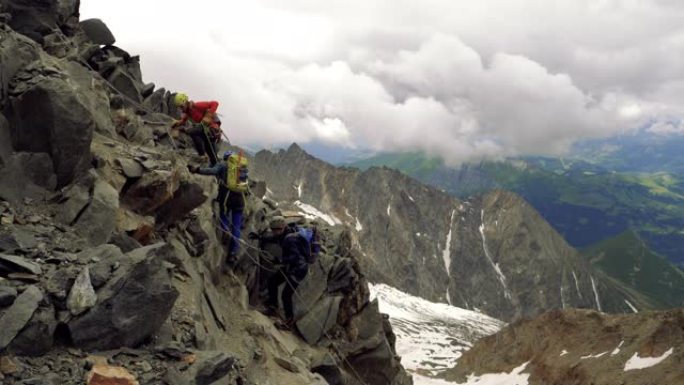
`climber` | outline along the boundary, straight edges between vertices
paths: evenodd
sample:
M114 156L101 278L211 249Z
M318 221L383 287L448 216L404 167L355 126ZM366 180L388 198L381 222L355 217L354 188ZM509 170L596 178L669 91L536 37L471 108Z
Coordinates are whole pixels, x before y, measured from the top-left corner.
M192 138L194 146L198 153L204 161L209 160L211 168L218 163L215 146L217 135L220 142L220 120L217 119L216 113L219 103L215 101L200 101L196 102L189 99L187 95L182 93L177 93L174 98L174 103L181 111L181 119L174 122L172 128L177 128L181 131L185 132ZM189 121L189 127L183 126Z
M223 162L216 163L213 167L201 168L188 164L188 168L191 173L195 173L203 175L214 175L218 181L218 192L216 200L220 207L219 212L220 224L222 231L230 234L229 251L227 263L231 264L235 261L239 248L239 244L244 206L245 208L245 195L248 191L247 176L247 158L243 156L242 152L236 154L230 151L226 151L223 156Z
M247 238L259 241L258 245L261 252L259 253L258 266L256 266L256 274L253 285L250 289L251 297L260 302L263 297L262 293L274 272L277 272L276 266L282 258L282 252L281 243L284 227L285 229L285 219L281 216L275 216L269 222L269 229L259 233L251 232Z
M281 265L269 279L267 285L268 289L267 314L272 315L277 314L279 285L287 283L282 292L282 301L287 324L291 324L294 318L293 305L293 296L298 286L307 275L309 263L315 259L320 251L316 230L299 228L293 223L285 226L285 220L277 217L271 222L272 239L267 240L271 242L279 241L282 252L280 261Z

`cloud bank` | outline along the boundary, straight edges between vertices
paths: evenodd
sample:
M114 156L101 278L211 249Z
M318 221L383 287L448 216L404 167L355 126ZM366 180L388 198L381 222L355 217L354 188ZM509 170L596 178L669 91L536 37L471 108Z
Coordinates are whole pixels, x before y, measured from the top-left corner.
M141 56L144 76L160 86L188 92L194 99L218 99L229 138L238 144L265 147L311 142L375 151L423 150L440 155L452 163L512 155L562 155L575 140L609 136L643 127L653 127L650 133L681 132L684 87L684 3L668 0L571 0L544 2L534 0L458 2L447 0L353 0L225 1L163 2L121 0L117 2L83 1L81 5L82 17L100 17L112 28L120 46Z

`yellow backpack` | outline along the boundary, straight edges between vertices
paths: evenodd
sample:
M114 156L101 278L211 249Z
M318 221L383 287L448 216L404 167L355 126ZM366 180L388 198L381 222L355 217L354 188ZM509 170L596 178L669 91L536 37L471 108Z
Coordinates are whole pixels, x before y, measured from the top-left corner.
M244 157L241 150L238 154L232 153L226 157L227 167L227 176L226 185L230 191L243 193L248 191L248 159Z

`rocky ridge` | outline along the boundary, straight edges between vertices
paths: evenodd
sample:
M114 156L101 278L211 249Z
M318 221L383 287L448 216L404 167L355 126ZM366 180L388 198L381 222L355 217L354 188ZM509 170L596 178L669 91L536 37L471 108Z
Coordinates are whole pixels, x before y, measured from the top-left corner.
M509 325L498 333L481 339L460 358L455 368L445 374L447 381L475 383L474 379L497 373L513 373L524 374L529 385L556 384L572 385L589 384L604 385L613 384L637 385L656 384L684 384L684 351L681 347L684 337L684 309L624 315L609 315L589 310L555 310L531 320L526 320Z
M78 21L78 1L0 1L0 271L0 383L9 384L103 384L115 382L125 384L411 384L396 355L392 327L372 300L350 233L339 226L322 226L326 250L301 286L295 305L297 321L293 329L279 330L277 321L254 310L259 303L257 250L248 244L231 272L219 273L225 258L225 236L216 230L211 198L217 189L214 179L189 174L186 165L193 160L186 138L175 141L167 135L171 94L142 81L138 58L115 46L113 35L100 20ZM272 216L286 214L293 221L307 222L296 206L259 199L266 190L265 182L253 183L254 196L248 200L245 232L262 230Z
M435 301L446 302L465 309L478 309L491 316L508 321L528 316L533 316L553 308L591 308L614 312L632 312L625 299L639 308L641 304L627 294L620 292L612 282L596 271L528 204L516 194L498 190L467 201L461 201L389 168L371 168L363 172L353 168L338 168L310 156L297 145L293 145L286 151L273 152L261 151L255 155L255 173L261 178L269 180L269 196L309 205L329 215L330 223L346 223L363 253L362 264L372 281L385 283L411 294Z

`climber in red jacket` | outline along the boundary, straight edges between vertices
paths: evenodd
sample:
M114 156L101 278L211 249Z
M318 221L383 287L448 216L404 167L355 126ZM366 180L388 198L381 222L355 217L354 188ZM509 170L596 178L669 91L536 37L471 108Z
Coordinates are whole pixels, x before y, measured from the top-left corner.
M216 101L191 101L186 94L179 93L174 96L174 103L182 111L181 119L174 122L173 128L180 127L180 130L186 132L192 139L195 147L199 155L206 160L208 159L212 168L218 162L215 145L217 133L220 138L220 128L216 114L219 103ZM189 127L182 128L187 123L189 123Z

